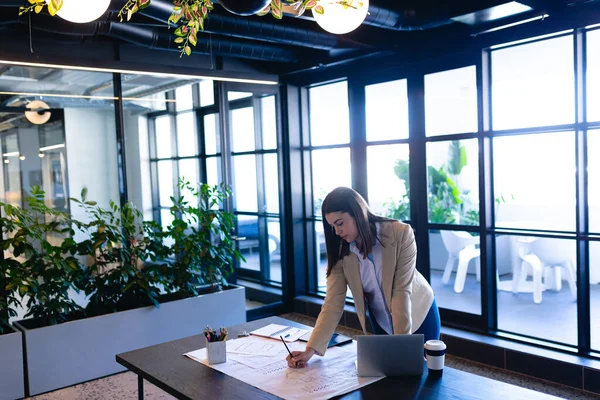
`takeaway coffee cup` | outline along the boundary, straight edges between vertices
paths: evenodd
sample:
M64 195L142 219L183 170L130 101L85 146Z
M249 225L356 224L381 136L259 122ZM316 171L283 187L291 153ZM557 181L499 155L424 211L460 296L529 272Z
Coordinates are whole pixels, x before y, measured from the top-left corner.
M430 375L437 376L441 376L443 372L445 358L445 354L446 346L444 342L440 340L429 340L424 344L426 355L427 365Z

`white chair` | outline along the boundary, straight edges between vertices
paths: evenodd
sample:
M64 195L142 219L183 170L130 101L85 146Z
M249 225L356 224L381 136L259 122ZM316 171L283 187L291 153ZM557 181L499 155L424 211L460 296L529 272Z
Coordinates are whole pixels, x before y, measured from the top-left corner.
M561 272L560 267L566 270L566 278L568 282L572 297L575 301L577 297L575 262L573 262L575 250L570 240L547 238L539 238L528 243L525 250L519 252L519 255L522 260L521 266L521 270L516 272L521 276L513 277L521 286L527 279L529 268L532 272L533 288L533 297L534 303L539 304L542 300L542 293L544 289L561 290L562 285Z
M480 279L480 249L475 246L479 244L479 236L471 236L468 232L462 231L446 231L442 230L441 234L444 245L449 254L448 258L442 279L443 284L448 284L455 264L458 264L457 268L454 289L455 293L463 293L468 266L471 259L476 258L476 277L478 282Z

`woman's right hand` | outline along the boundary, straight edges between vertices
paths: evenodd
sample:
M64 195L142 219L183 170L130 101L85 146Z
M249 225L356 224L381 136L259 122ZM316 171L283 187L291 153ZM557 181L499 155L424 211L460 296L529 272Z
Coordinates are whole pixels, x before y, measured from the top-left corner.
M316 352L313 348L307 347L305 351L292 351L292 356L288 355L286 358L287 364L288 362L288 367L293 368L304 368L310 359Z

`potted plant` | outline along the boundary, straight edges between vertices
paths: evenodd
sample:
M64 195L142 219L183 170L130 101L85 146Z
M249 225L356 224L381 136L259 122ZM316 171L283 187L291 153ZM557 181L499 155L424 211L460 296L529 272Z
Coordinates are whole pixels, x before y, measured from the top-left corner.
M220 195L221 191L202 185L203 190L196 193L199 206L189 206L180 198L171 210L185 220L192 214L202 222L194 232L191 225L180 232L174 228L183 226L178 222L164 232L157 223L142 221L142 214L130 204L120 207L112 202L107 210L87 199L85 189L79 199L71 199L86 211L88 223L69 219L60 231L70 235L63 240L60 255L72 264L68 280L63 282L64 287L73 286L86 294L88 302L84 309L68 308L62 319L49 319L47 309L39 308L33 319L20 321L14 324L24 332L27 354L29 396L122 371L122 367L115 362L115 354L196 334L206 325L232 325L246 321L244 288L240 288L204 295L196 286L212 276L215 284L208 287L210 293L225 283L221 278L229 264L238 256L233 245L231 229L233 216L220 210L209 210L204 204L212 205L211 198ZM221 240L201 240L209 220L212 233L219 232ZM34 306L41 301L31 285L29 295ZM85 239L79 242L72 240L76 229L85 234ZM36 280L47 281L44 270L36 270ZM192 260L181 255L185 249L196 255ZM164 239L172 240L176 245L167 246ZM218 220L220 228L213 227ZM180 257L174 257L176 248ZM193 238L186 238L188 232ZM58 265L63 261L54 260Z
M0 365L0 399L12 399L24 397L23 351L21 334L9 324L9 318L18 316L15 307L20 305L20 297L19 292L23 293L27 289L20 284L25 278L20 262L12 258L4 259L4 252L9 246L9 241L3 239L15 235L16 227L11 219L4 216L6 214L5 207L9 205L0 202L0 233L2 240L0 259L0 354L2 354L2 361Z

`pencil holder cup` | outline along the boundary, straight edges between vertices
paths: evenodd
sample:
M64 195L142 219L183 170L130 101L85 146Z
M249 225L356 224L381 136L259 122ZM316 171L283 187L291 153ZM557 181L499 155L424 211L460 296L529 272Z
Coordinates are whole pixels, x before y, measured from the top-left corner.
M213 364L226 363L226 341L222 341L208 342L207 340L207 347L206 345L208 363Z

